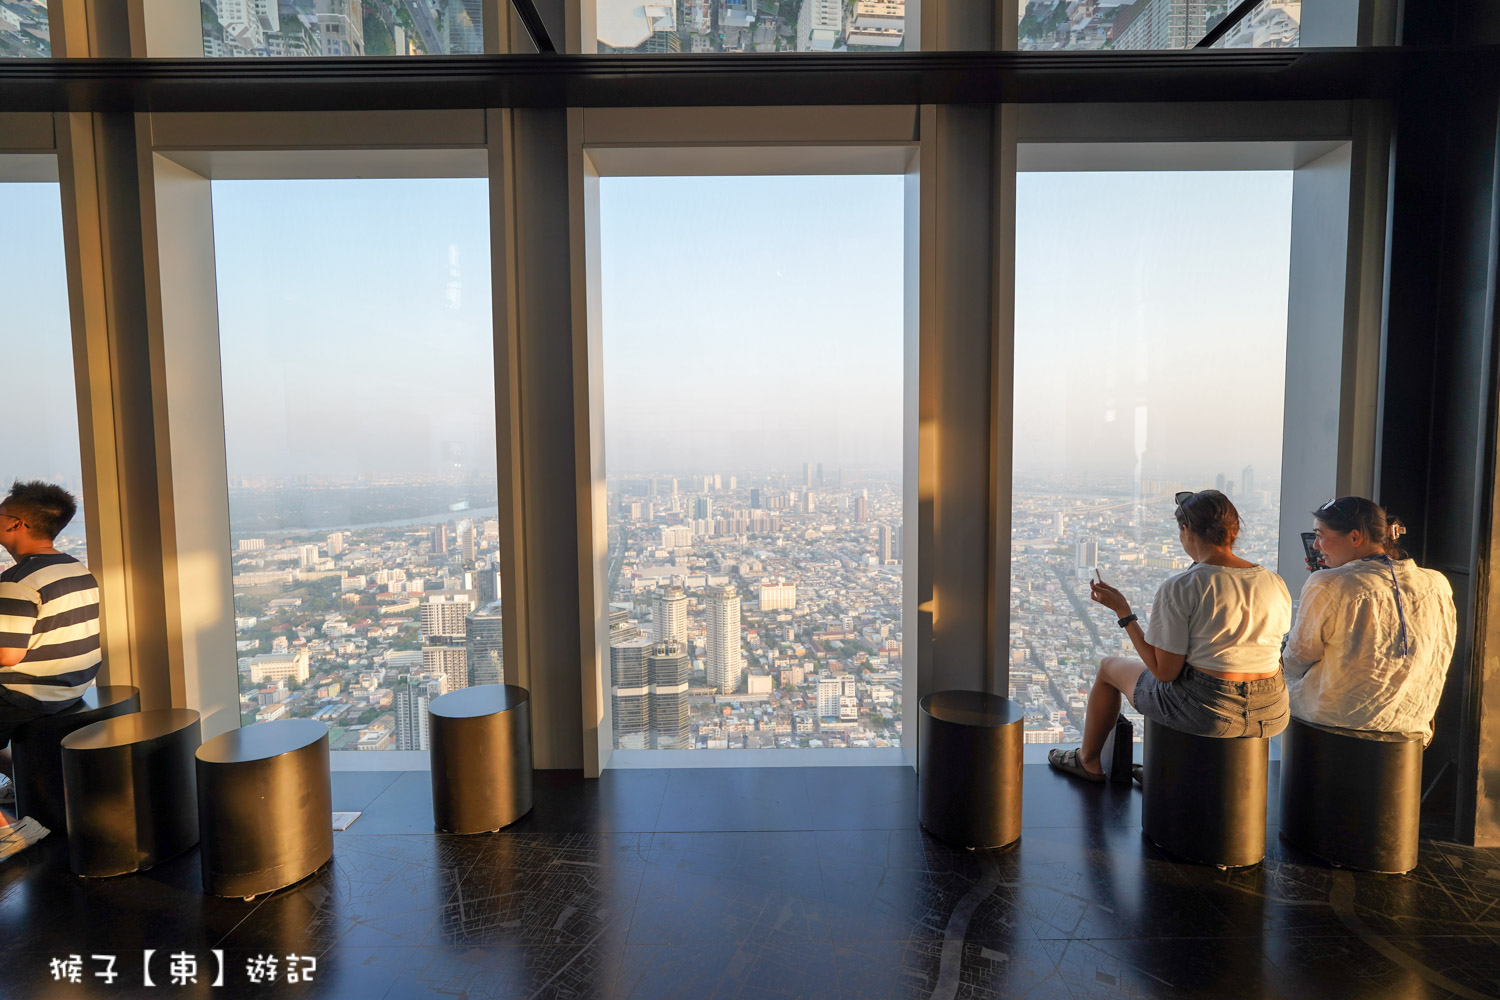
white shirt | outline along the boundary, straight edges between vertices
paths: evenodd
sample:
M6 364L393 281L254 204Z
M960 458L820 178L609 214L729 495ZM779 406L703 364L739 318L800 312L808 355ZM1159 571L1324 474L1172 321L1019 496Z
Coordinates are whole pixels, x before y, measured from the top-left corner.
M1293 716L1328 726L1369 731L1422 733L1431 738L1432 724L1456 642L1456 616L1451 586L1440 572L1424 569L1408 559L1393 562L1360 560L1310 574L1303 587L1297 614L1283 656ZM1398 653L1400 625L1391 575L1393 567L1399 584L1411 651L1406 657Z
M1290 594L1280 577L1259 565L1237 568L1200 563L1162 583L1153 602L1145 640L1159 649L1185 655L1187 664L1202 671L1272 675L1278 670L1281 642L1291 623Z

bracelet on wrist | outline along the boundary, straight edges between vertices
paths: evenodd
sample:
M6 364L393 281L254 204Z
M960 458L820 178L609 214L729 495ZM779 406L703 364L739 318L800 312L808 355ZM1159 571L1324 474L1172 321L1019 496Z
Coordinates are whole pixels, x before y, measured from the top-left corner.
M1119 618L1117 622L1120 628L1126 628L1130 623L1138 621L1138 616L1135 614L1131 614L1125 617Z

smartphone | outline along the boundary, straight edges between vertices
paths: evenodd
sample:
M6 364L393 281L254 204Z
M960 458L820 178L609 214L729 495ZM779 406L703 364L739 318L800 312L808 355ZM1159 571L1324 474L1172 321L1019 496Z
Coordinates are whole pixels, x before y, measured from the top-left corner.
M1322 559L1322 554L1316 547L1316 534L1312 532L1302 532L1301 537L1304 547L1306 558L1310 566L1321 568L1327 568Z

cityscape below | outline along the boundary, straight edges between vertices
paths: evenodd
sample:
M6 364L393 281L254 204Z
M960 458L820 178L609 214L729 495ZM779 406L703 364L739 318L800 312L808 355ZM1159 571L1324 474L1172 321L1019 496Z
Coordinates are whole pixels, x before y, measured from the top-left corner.
M684 53L755 51L899 51L908 48L906 0L594 0L599 52ZM483 0L201 0L203 54L208 57L385 56L473 54L483 53ZM1019 48L1026 50L1160 50L1190 48L1236 6L1233 0L1021 0L1017 7ZM1264 0L1217 43L1224 48L1297 46L1300 40L1301 0ZM51 55L51 43L46 0L0 0L0 57ZM912 4L913 19L921 8Z
M609 640L603 655L612 747L623 750L899 747L903 732L903 500L899 476L825 468L810 462L794 473L616 475L607 480ZM433 698L464 686L504 682L502 595L493 481L465 484L421 479L367 483L314 483L240 480L231 491L237 648L243 722L305 716L327 723L335 750L427 750L427 708ZM1157 585L1188 566L1172 515L1172 493L1204 484L1165 480L1107 483L1088 478L1017 477L1013 506L1009 694L1025 711L1027 743L1077 743L1088 689L1101 656L1133 653L1107 611L1088 600L1087 580L1096 573L1122 590L1145 618ZM1279 515L1276 487L1246 469L1214 479L1241 511L1240 555L1274 568ZM264 528L271 508L283 511L276 529Z

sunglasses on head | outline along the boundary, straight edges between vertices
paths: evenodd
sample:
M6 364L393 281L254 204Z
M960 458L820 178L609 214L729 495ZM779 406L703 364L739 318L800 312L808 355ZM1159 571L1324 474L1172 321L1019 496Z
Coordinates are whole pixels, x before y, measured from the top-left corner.
M1346 502L1357 503L1357 498L1351 497L1340 497L1328 500L1317 508L1317 513L1333 510L1339 510Z
M1179 506L1192 496L1196 495L1196 491L1182 491L1174 494L1174 498L1175 504Z

